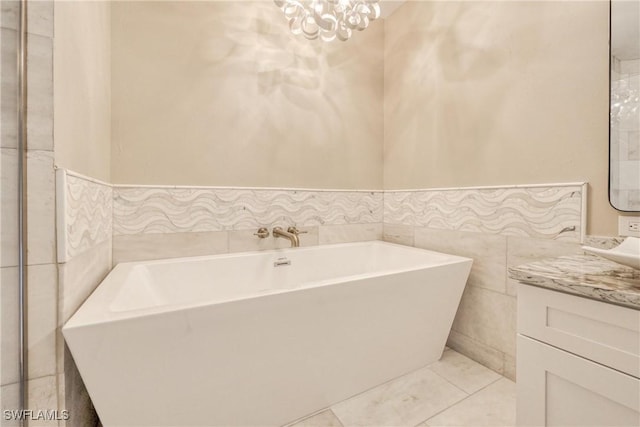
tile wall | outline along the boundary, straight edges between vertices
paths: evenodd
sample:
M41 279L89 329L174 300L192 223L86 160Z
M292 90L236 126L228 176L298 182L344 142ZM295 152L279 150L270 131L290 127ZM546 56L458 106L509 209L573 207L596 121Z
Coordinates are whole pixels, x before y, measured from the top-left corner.
M58 396L60 408L69 410L71 417L66 426L93 426L97 424L97 419L86 390L62 336L61 329L64 324L98 285L112 268L112 216L113 194L111 185L88 177L58 169L56 173L57 196L56 201L58 271L58 309L57 342Z
M515 341L516 307L515 282L508 277L507 268L543 257L580 253L585 229L586 184L570 184L382 192L261 189L242 189L197 187L113 186L113 263L170 257L178 257L286 247L290 244L282 239L258 239L252 234L260 227L296 225L308 233L301 236L303 245L311 245L377 239L471 257L475 262L449 341L450 346L511 378L515 378ZM78 235L68 237L67 253L75 246L89 245L78 240L80 235L90 240L89 229L98 230L81 216L68 212L66 229ZM108 192L81 197L79 188L72 189L74 173L68 172L66 187L76 201L108 198ZM105 202L103 208L83 211L106 213L109 205ZM591 244L607 245L608 240L591 239Z
M586 201L586 185L579 183L548 186L530 186L404 191L385 191L385 212L383 240L474 258L474 264L448 342L449 346L511 379L515 379L516 294L514 281L508 277L508 267L532 261L538 258L580 253L580 241L584 239L584 208Z
M378 191L304 190L269 189L242 189L203 187L160 187L112 186L61 168L58 172L58 229L65 232L59 233L58 252L62 263L66 263L93 251L112 239L113 263L163 258L205 255L221 253L289 247L289 241L274 238L258 239L254 234L258 228L294 225L306 233L300 236L302 245L311 245L380 239L382 235L383 193ZM87 289L79 294L86 297Z
M29 405L34 408L56 409L57 405L56 378L57 273L55 237L55 190L54 167L52 74L53 4L49 2L34 2L28 9L27 41L28 45L27 62L27 178L27 214L28 240L27 267L29 317L28 368ZM16 409L19 396L18 375L18 295L17 169L18 165L16 115L17 108L16 37L18 1L2 1L1 6L1 97L1 184L0 193L2 198L0 270L1 274L1 335L2 339L1 382L2 409ZM44 425L34 421L31 426ZM3 426L12 424L3 420Z

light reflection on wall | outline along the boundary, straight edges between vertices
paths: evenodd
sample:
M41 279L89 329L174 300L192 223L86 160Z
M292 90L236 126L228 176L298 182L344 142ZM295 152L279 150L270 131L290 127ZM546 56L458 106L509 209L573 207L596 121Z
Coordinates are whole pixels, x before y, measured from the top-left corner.
M367 31L356 34L348 43L322 43L291 34L281 11L270 2L115 2L112 9L113 115L113 180L117 182L223 185L355 188L380 188L382 172L383 24L374 23Z

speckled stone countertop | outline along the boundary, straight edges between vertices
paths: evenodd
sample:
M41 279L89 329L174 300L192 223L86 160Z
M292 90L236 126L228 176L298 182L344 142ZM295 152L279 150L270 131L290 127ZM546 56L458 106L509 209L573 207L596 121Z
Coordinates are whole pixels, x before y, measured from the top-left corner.
M594 255L574 255L555 258L509 268L510 277L523 283L560 291L629 307L640 310L640 271L605 259Z

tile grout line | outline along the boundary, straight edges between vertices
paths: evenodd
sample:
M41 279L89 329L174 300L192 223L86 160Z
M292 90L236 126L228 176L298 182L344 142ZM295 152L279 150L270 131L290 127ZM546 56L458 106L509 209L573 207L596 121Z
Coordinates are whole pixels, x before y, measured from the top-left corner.
M474 396L481 391L504 378L506 377L502 376L492 381L488 384L484 386L463 398L444 409L432 415L428 418L422 421L414 426L415 427L425 423L429 420L448 410Z
M429 365L428 364L427 368L436 375L444 380L448 383L452 385L457 389L461 391L467 395L467 397L472 394L467 392L458 386L447 378L437 372L432 369L431 368L431 367L433 364Z
M424 369L428 369L431 364L429 364L414 370L398 376L391 379L382 383L376 385L365 390L355 394L332 405L327 408L332 410L332 411L343 425L345 424L340 418L338 414L334 410L333 412L333 407L347 401L362 395L371 391L377 388L390 383L396 380L401 378L412 374L416 372ZM432 373L431 369L429 369Z

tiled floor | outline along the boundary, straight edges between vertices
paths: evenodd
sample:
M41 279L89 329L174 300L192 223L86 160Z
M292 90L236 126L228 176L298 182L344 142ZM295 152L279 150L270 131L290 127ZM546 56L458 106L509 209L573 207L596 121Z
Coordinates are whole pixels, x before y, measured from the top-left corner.
M289 427L335 427L368 426L384 427L445 426L472 427L495 426L506 427L515 425L515 383L490 370L453 350L447 349L441 360L424 368L388 382L337 404L330 408L294 424Z

